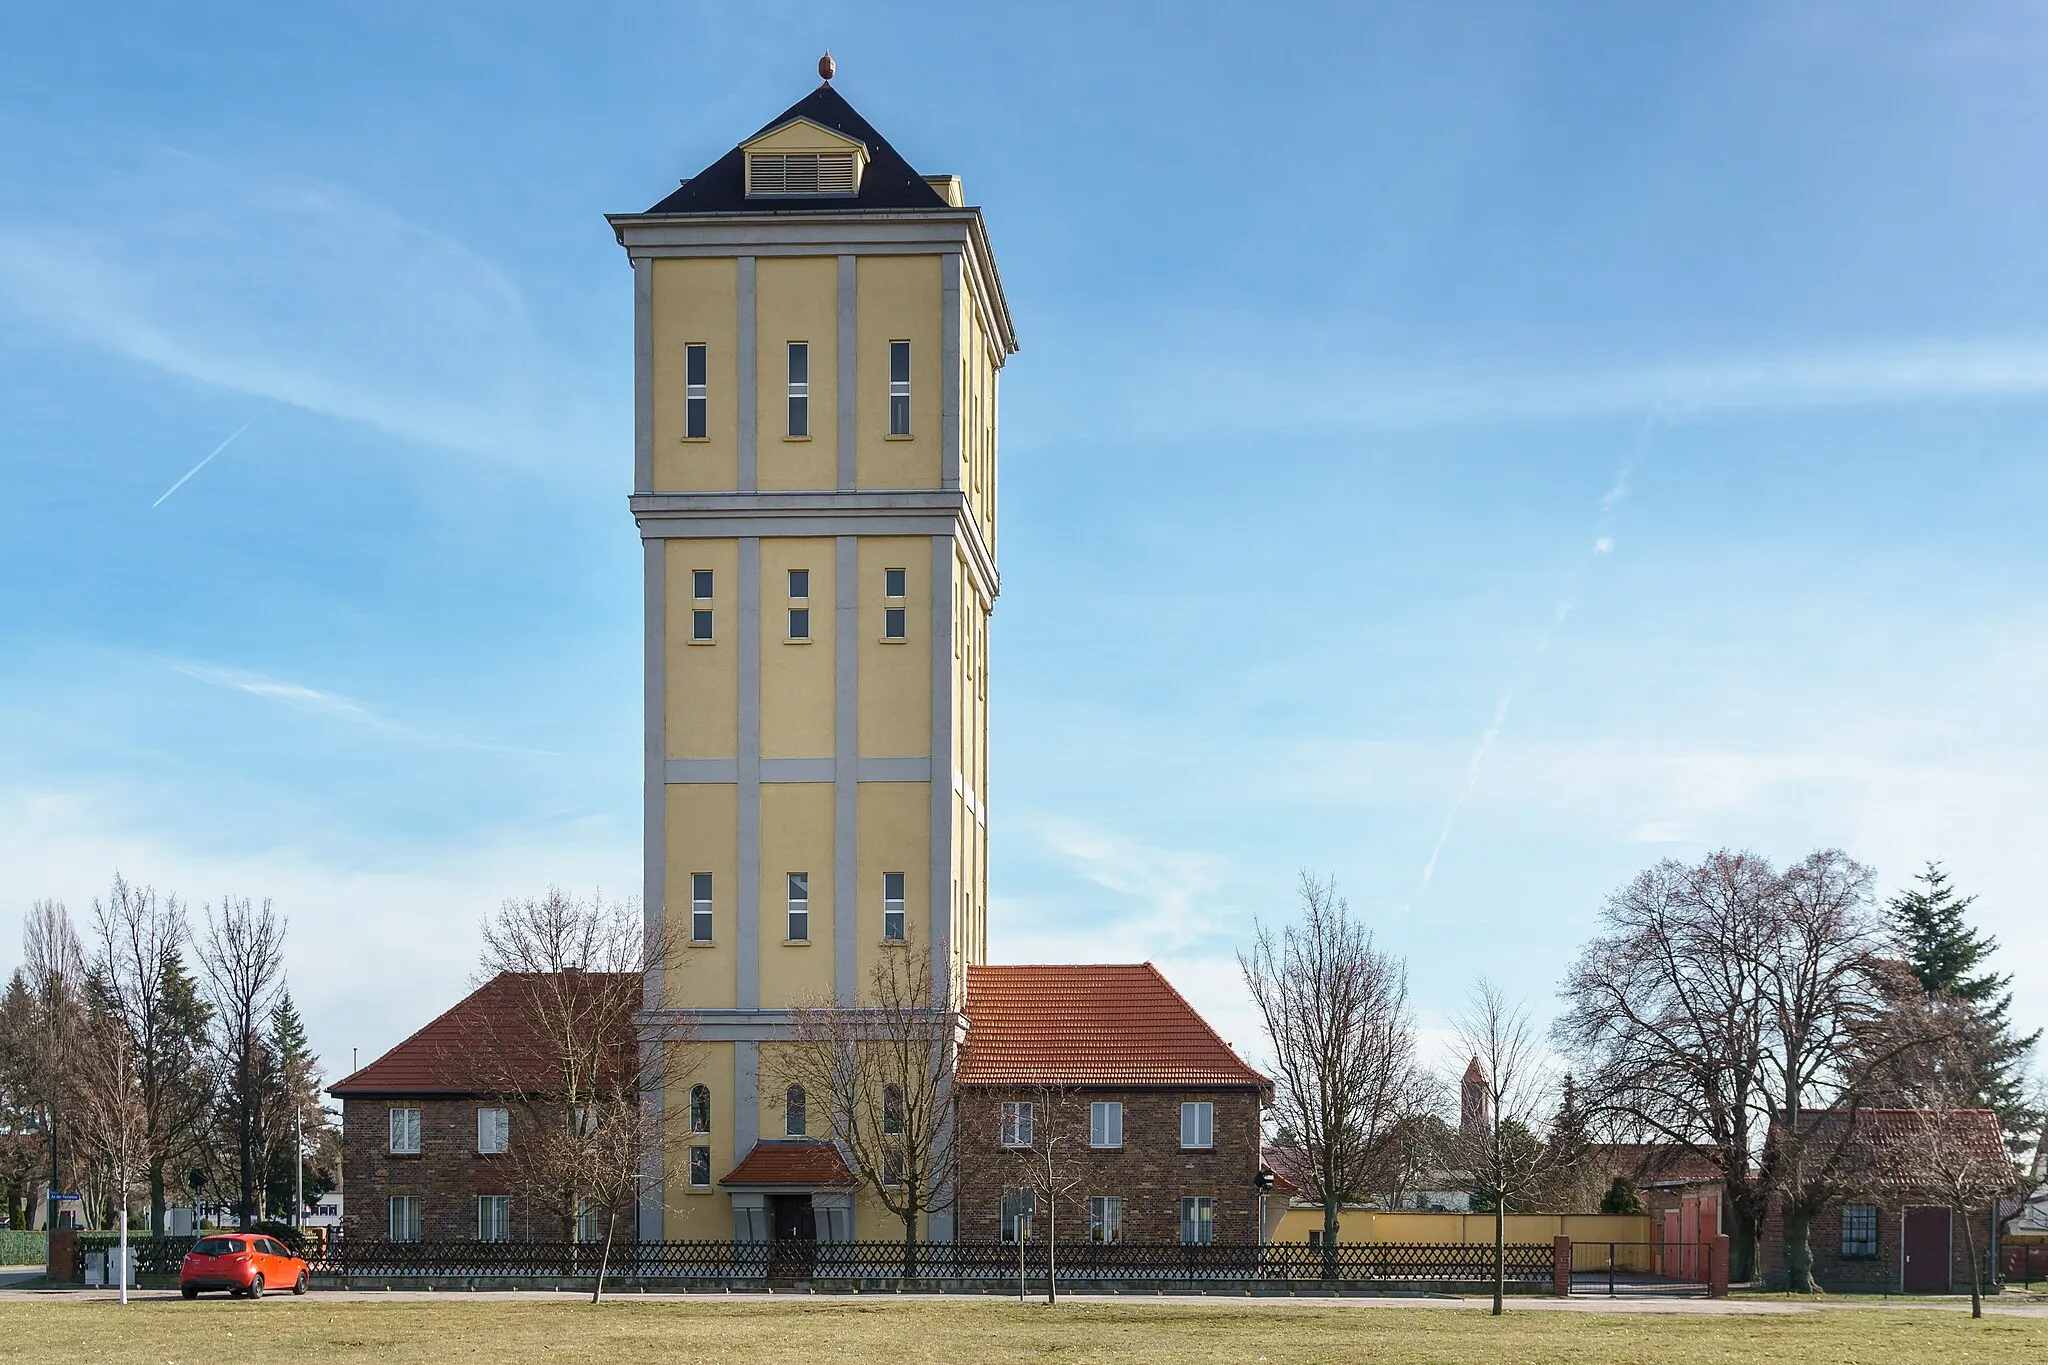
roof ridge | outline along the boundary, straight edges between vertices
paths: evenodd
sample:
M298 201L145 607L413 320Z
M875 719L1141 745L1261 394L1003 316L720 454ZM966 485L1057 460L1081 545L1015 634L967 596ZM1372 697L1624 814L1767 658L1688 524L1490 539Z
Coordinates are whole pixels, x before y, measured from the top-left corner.
M1142 964L1175 1000L1179 1001L1200 1024L1204 1031L1242 1066L1263 1083L1270 1084L1272 1079L1254 1068L1241 1057L1230 1044L1217 1033L1207 1020L1178 990L1153 962L1147 960Z

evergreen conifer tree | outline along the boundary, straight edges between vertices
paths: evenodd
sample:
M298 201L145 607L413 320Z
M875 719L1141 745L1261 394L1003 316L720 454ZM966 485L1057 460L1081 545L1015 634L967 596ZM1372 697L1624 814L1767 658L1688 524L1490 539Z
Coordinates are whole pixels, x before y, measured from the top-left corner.
M1970 926L1965 915L1977 897L1958 895L1938 860L1929 862L1914 886L1895 895L1888 904L1892 930L1900 950L1924 992L1957 1006L1965 1022L1959 1041L1975 1069L1979 1103L1996 1111L2015 1152L2023 1152L2030 1136L2040 1131L2044 1115L2030 1102L2029 1063L2042 1031L2017 1037L2010 1022L2011 976L1987 969L1988 960L1998 947L1996 939Z

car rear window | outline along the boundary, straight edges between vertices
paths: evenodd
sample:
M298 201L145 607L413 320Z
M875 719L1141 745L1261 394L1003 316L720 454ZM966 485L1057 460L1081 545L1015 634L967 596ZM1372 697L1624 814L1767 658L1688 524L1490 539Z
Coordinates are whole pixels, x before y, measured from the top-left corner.
M235 1239L223 1238L205 1238L196 1243L193 1249L196 1254L208 1256L218 1256L232 1254L244 1249Z

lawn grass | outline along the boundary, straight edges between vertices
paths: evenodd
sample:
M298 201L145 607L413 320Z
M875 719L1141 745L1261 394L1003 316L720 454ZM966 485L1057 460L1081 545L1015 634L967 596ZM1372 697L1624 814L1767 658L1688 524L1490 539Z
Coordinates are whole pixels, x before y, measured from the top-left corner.
M317 1295L260 1301L148 1299L129 1305L61 1298L0 1302L0 1357L58 1365L210 1365L221 1360L323 1365L327 1362L476 1362L480 1365L660 1365L701 1362L737 1365L816 1365L822 1361L1004 1365L1008 1362L1371 1362L1380 1365L1470 1361L1477 1365L1672 1365L1864 1362L2016 1363L2048 1352L2048 1320L1909 1310L1864 1309L1760 1315L1596 1314L1523 1310L1495 1320L1481 1310L1282 1305L1022 1305L1002 1301L741 1303L623 1298L594 1309L584 1301L348 1300Z

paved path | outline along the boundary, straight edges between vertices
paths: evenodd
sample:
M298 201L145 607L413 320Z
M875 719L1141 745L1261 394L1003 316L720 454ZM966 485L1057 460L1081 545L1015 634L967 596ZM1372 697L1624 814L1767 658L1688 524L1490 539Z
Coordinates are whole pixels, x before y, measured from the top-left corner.
M1535 1297L1509 1299L1507 1312L1571 1312L1626 1315L1665 1314L1720 1316L1767 1316L1876 1309L1968 1313L1968 1298L1949 1298L1875 1301L1670 1298L1629 1297L1609 1299L1602 1295L1558 1299ZM1171 1296L1062 1294L1062 1302L1160 1311L1181 1308L1317 1308L1485 1311L1491 1304L1486 1296L1302 1296L1196 1295ZM632 1290L607 1295L618 1302L699 1307L714 1311L722 1305L857 1304L885 1297L968 1304L1015 1304L1015 1298L997 1295L923 1295L767 1293L647 1293ZM301 1300L287 1293L268 1295L261 1306L236 1303L237 1310L278 1311L332 1302L410 1302L454 1299L517 1302L572 1301L587 1296L569 1291L316 1291ZM46 1301L57 1298L106 1302L118 1299L116 1291L0 1287L0 1301ZM1986 1315L2048 1319L2048 1302L2037 1296L2008 1295L1985 1302ZM143 1289L130 1291L131 1303L178 1303L181 1297L173 1290ZM227 1302L213 1294L200 1303Z

